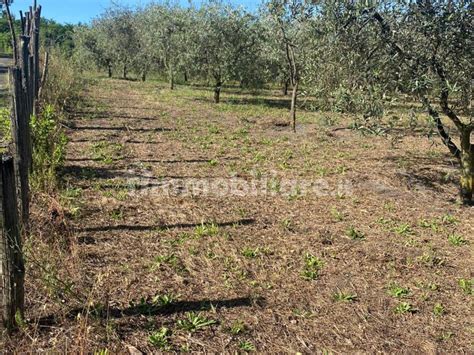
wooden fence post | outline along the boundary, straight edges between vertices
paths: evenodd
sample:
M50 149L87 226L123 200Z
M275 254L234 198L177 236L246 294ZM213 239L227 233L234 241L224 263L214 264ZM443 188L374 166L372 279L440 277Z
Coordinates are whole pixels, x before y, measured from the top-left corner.
M0 281L0 303L1 311L0 334L4 329L9 332L16 328L16 316L24 318L24 281L25 271L19 222L18 217L13 158L2 156L0 162Z
M33 40L33 47L31 52L33 56L34 60L34 96L35 94L34 112L35 116L38 112L39 107L38 107L40 83L41 78L40 77L40 38L39 40L40 35L41 15L42 7L37 5L35 0L34 9L35 9L34 22L34 27L32 36Z
M19 191L21 216L22 225L25 232L29 231L29 205L30 201L29 180L29 175L31 160L31 141L29 109L26 104L26 94L23 88L22 81L22 71L17 68L10 68L10 80L13 93L12 131L12 135L14 143L14 152L16 172L17 182Z
M28 116L28 118L33 111L32 108L33 96L32 87L33 89L31 73L32 73L30 54L29 48L30 40L30 36L21 36L20 43L20 63L21 67L22 79L23 88L25 92L25 99L24 104L26 104Z

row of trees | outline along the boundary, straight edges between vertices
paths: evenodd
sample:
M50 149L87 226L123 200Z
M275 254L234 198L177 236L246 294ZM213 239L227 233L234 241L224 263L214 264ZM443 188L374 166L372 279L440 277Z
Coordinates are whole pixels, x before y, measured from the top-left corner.
M361 113L366 121L381 117L386 102L404 94L419 99L435 124L444 144L459 161L462 167L461 189L464 202L471 203L474 180L474 149L471 140L474 124L471 107L473 72L473 24L474 4L468 0L384 0L344 1L266 0L257 13L250 13L217 0L210 0L197 7L182 7L173 3L153 3L143 8L133 9L114 6L87 26L81 26L75 31L76 56L89 67L91 63L108 70L110 77L118 67L125 79L130 71L145 80L149 72L157 72L167 76L170 89L174 89L175 81L204 80L214 88L214 100L218 104L222 86L229 81L236 82L243 87L260 87L268 83L281 85L285 95L291 87L291 123L295 129L297 101L303 94L313 96L318 107ZM458 139L451 139L449 127L457 129Z
M111 8L89 26L83 26L76 33L76 42L79 48L78 52L86 62L93 61L97 66L107 68L110 77L114 68L120 68L122 77L126 78L130 70L145 80L149 71L160 72L168 77L170 89L174 89L176 80L187 81L191 78L202 78L213 84L215 93L215 101L219 102L221 89L224 83L230 80L237 80L244 86L260 86L268 79L261 70L264 67L254 60L261 60L257 54L263 47L264 30L257 17L242 10L217 2L210 2L197 9L192 7L184 8L170 4L152 4L142 9L134 10L116 6Z

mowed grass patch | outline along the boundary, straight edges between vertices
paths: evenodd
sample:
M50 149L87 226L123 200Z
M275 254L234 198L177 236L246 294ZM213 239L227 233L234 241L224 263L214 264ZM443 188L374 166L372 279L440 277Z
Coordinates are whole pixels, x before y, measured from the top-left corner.
M442 178L453 169L444 147L416 132L396 137L407 141L398 146L394 134L372 135L349 129L354 117L341 113L302 111L297 134L279 123L287 121L286 98L274 91L252 93L230 88L223 89L222 104L214 105L210 89L179 86L172 92L161 83L100 79L90 89L91 100L100 103L100 115L87 117L87 125L98 129L71 132L76 143L69 146L69 163L68 188L62 198L81 212L67 218L76 236L71 256L52 255L48 272L37 268L36 278L27 280L36 291L28 295L33 319L55 314L56 344L49 344L47 335L29 323L23 331L35 337L21 337L22 349L75 350L121 352L128 344L147 354L159 351L304 353L369 352L438 349L443 352L455 352L470 345L469 305L472 295L469 248L472 243L473 212L449 201L456 193L456 182ZM217 180L259 183L263 193L185 193L184 184L194 179ZM77 260L74 277L68 279L57 257ZM174 187L168 194L157 194L157 188L171 182ZM78 307L83 311L73 317L58 317ZM404 128L406 111L393 112L403 118L396 126ZM67 280L68 294L55 277ZM119 131L99 129L111 126L126 128ZM295 181L301 188L286 189ZM55 300L48 298L45 290L55 295ZM420 128L426 125L420 115ZM108 111L108 118L98 117Z

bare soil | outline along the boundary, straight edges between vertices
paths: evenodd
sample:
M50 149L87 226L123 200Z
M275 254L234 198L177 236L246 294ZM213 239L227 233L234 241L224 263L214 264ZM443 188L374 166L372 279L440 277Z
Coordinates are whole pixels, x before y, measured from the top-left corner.
M213 105L210 90L180 87L172 93L155 82L145 83L99 79L87 89L87 100L68 124L69 146L63 177L64 190L55 202L42 195L35 198L39 242L30 241L27 289L27 325L6 344L6 348L20 352L31 351L125 353L173 351L224 352L299 353L472 353L472 244L474 240L474 209L460 206L457 201L457 165L437 139L426 138L428 130L421 115L419 126L410 129L402 118L397 128L379 136L348 129L353 116L331 113L302 113L296 135L286 124L286 99L268 91L256 97L240 91L223 93L223 104ZM194 179L215 182L217 178L227 181L263 181L268 193L256 195L212 192L189 194L184 186ZM203 319L215 321L196 329L188 328L181 320L198 315ZM312 182L310 191L295 189L285 194L285 181ZM149 337L164 327L170 330L159 345ZM52 237L41 231L53 226L57 234Z

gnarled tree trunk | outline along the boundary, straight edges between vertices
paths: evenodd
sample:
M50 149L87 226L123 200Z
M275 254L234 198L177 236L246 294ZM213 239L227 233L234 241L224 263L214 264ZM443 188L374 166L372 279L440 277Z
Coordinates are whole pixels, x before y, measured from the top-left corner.
M219 79L216 83L214 90L214 101L215 103L219 103L220 101L220 96L222 85L222 83Z
M474 129L474 124L472 120L468 123L463 123L459 116L453 111L449 104L449 97L450 91L448 83L448 78L443 67L443 63L437 60L436 56L433 56L431 65L433 72L437 74L440 82L440 98L439 103L443 113L450 119L460 133L461 144L459 148L452 140L449 134L446 130L441 120L441 116L430 103L428 97L422 94L421 97L423 105L427 108L428 112L437 124L438 132L443 142L454 156L459 160L461 167L461 174L460 191L463 204L468 205L473 205L474 167L474 144L471 143L471 135ZM413 56L403 51L402 47L393 39L392 30L389 23L383 17L380 13L374 12L372 15L374 20L379 24L384 38L396 54L403 60L417 62ZM465 101L470 100L470 93L466 94ZM470 103L465 102L467 107Z

